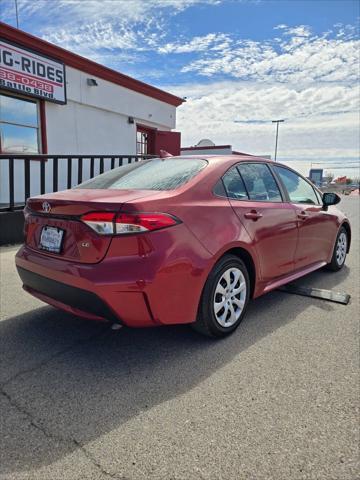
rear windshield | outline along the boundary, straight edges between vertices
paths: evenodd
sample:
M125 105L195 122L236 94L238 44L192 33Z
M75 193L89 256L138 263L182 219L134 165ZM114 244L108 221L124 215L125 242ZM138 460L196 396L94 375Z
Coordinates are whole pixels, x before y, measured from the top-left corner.
M207 164L206 160L200 159L195 159L169 158L165 159L155 158L157 159L146 160L126 165L107 172L82 183L74 188L93 189L116 189L123 190L127 189L136 190L172 190L186 183L203 169Z

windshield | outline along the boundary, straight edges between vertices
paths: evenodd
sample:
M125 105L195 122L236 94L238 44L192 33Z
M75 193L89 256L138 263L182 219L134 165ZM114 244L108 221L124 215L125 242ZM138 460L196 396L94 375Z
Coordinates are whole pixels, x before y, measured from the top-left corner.
M172 190L177 188L186 183L202 170L208 163L202 159L195 159L171 158L163 159L157 158L133 163L114 169L82 183L74 188L93 189L114 189L123 190L127 189L136 190Z

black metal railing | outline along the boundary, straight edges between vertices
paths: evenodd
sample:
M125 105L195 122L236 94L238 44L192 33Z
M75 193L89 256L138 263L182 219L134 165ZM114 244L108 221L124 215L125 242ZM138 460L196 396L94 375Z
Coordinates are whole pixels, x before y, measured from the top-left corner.
M0 211L12 211L22 209L30 196L53 192L72 187L81 183L86 179L91 178L106 171L128 163L132 163L147 158L153 158L155 155L47 155L15 154L0 154Z

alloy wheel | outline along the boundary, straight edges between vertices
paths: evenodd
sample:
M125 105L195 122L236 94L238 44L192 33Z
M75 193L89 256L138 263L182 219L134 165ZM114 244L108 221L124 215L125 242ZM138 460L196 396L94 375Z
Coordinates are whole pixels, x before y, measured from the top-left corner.
M336 259L339 266L343 264L345 260L347 249L347 236L345 232L344 231L340 233L340 234L337 241L336 252Z
M228 269L222 274L217 283L214 295L213 305L215 317L218 323L225 328L233 326L238 320L244 308L246 299L247 289L246 281L242 271L238 268L233 267Z

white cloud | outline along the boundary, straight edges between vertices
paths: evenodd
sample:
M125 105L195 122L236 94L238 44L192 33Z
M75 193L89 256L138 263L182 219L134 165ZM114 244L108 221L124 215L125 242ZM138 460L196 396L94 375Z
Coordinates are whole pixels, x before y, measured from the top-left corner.
M189 100L178 109L177 129L181 131L184 146L195 144L204 136L220 144L230 143L237 150L261 154L272 154L274 146L274 128L271 119L284 117L286 121L280 126L279 158L289 160L301 159L323 161L340 158L344 162L357 159L359 154L359 92L358 83L359 61L359 43L357 29L354 25L338 24L324 34L315 34L308 25L276 25L276 37L263 41L240 38L239 34L212 32L188 38L184 34L174 40L176 33L171 31L169 18L189 7L201 4L219 4L218 0L65 0L51 1L51 9L48 0L18 0L21 26L22 21L32 22L34 32L52 42L112 67L136 75L146 81L151 77L160 83L161 77L183 80L191 75L196 79L193 84L160 86L180 96L186 96ZM14 0L1 0L1 20L14 23ZM130 65L148 62L140 73ZM161 68L149 63L149 58L162 62Z
M230 36L225 34L219 33L211 33L204 36L200 36L194 37L191 41L182 43L178 42L174 43L167 43L163 45L158 48L158 52L163 54L174 53L189 53L207 51L222 51L230 46Z
M228 77L247 80L309 83L313 81L344 82L354 81L358 78L359 58L359 42L355 26L339 24L334 26L334 31L314 36L309 26L280 24L275 27L280 36L264 41L254 41L250 39L242 39L236 34L210 32L205 35L191 38L180 37L177 41L169 41L169 17L189 7L201 4L219 4L219 0L58 0L49 8L49 0L19 0L20 26L23 18L39 26L39 34L47 40L117 69L125 63L141 63L146 57L146 52L156 52L162 55L191 54L191 60L177 66L178 70L184 74L194 73L207 78ZM14 17L13 0L3 0L2 19Z
M36 16L43 19L47 18L50 22L56 18L60 18L66 23L76 24L80 21L84 24L88 22L93 22L94 18L101 19L113 19L117 18L131 22L136 22L141 21L145 18L154 17L158 14L160 9L166 9L175 13L182 11L185 9L198 4L218 4L221 0L114 0L18 0L19 17L24 19ZM14 0L1 0L1 16L4 21L14 20Z
M156 50L165 34L167 23L164 19L173 16L190 7L203 4L215 5L219 4L221 0L71 0L18 0L18 9L21 29L25 25L32 24L32 32L36 29L36 34L49 41L72 51L96 60L100 59L104 49L116 52L111 62L112 67L118 60L118 56L128 59L126 51L139 52L147 50ZM15 24L15 17L14 0L1 0L0 19L5 22Z
M218 144L231 144L235 150L261 154L273 154L274 146L274 126L270 120L277 118L286 118L285 123L280 126L279 155L280 160L289 160L326 161L337 158L343 161L356 160L359 154L358 120L359 96L357 88L352 86L327 84L301 88L289 85L271 84L260 84L252 82L231 81L212 83L208 85L190 84L167 89L180 96L187 96L188 101L178 109L177 129L182 132L182 145L195 145L202 138L209 138Z
M310 27L305 25L301 25L294 27L290 27L283 25L279 25L279 26L274 28L276 29L281 27L285 34L289 36L309 37L311 33Z
M186 73L192 72L207 77L221 76L225 75L240 79L251 79L259 81L269 81L305 83L316 81L338 82L342 81L353 82L358 79L359 67L359 55L360 43L355 33L349 26L338 26L334 35L330 37L329 32L322 35L312 35L309 27L302 25L295 27L289 27L285 25L280 25L275 28L280 29L282 36L273 40L263 41L241 40L231 39L227 36L226 42L220 50L206 50L202 53L200 49L198 58L183 66L181 72ZM201 39L197 37L197 44L201 44ZM347 30L346 39L343 31ZM178 44L177 51L182 47ZM186 45L191 45L191 41Z

